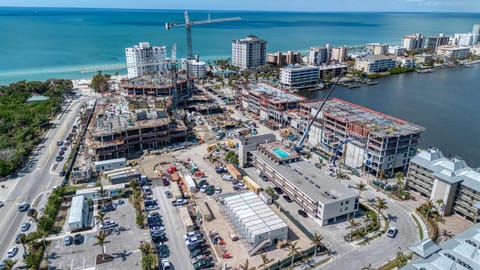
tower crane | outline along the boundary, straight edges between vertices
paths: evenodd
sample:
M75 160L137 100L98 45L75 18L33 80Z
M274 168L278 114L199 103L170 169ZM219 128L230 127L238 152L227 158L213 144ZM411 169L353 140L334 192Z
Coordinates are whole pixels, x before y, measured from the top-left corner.
M343 77L346 72L347 71L342 71L342 72L339 76L334 84L327 94L323 101L316 112L314 116L304 131L304 133L299 141L299 142L293 149L298 152L301 152L303 148L303 145L313 124L329 98L333 92L341 78Z
M168 30L173 27L185 27L186 31L186 37L187 55L187 59L191 59L193 57L192 46L192 40L191 27L194 25L217 23L232 21L237 21L242 19L239 17L234 17L219 19L211 19L209 14L207 20L191 21L190 20L189 16L188 11L184 11L185 22L166 22L165 25L166 30Z

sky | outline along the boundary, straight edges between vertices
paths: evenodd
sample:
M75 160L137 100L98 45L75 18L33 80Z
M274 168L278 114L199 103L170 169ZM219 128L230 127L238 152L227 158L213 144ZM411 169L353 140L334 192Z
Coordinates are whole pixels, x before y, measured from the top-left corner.
M72 7L95 8L120 8L153 9L224 10L237 10L302 11L319 12L326 11L390 11L394 12L399 11L422 12L465 12L480 13L480 0L332 0L233 0L135 0L0 0L0 7L16 6L17 7Z

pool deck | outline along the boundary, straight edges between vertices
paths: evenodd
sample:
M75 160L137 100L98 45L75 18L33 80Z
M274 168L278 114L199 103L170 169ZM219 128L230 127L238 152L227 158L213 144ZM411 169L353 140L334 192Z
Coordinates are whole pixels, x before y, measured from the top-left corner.
M270 157L272 158L280 161L295 160L299 158L299 154L295 151L291 149L286 148L281 142L276 141L271 143L264 144L258 145L260 146L258 147L263 149L263 151L267 152ZM282 157L274 151L274 150L278 149L288 155L289 156L283 157Z

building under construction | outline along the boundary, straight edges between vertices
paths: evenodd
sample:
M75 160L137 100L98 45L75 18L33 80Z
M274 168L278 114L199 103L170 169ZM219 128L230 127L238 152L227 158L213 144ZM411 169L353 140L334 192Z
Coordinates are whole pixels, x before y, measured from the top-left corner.
M308 144L332 158L333 162L337 160L348 167L362 171L366 170L377 175L382 171L388 176L392 176L397 170L405 173L411 158L416 155L421 132L425 131L423 127L408 122L337 98L332 98L327 101L322 111L312 126L308 136ZM301 135L319 107L321 101L303 101L298 110L289 112L287 118L293 133Z
M147 100L144 108L130 108L126 98L122 96L114 96L116 97L105 99L97 104L95 113L89 127L87 138L87 146L89 149L89 154L96 160L102 160L126 157L127 158L147 150L156 149L177 142L185 142L187 134L187 128L181 120L173 120L164 109L155 108L155 102L150 102Z

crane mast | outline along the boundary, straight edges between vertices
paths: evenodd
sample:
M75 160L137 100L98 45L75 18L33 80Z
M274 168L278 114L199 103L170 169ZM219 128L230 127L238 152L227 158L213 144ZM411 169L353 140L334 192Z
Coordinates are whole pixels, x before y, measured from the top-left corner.
M339 76L334 84L327 94L323 101L319 107L311 121L309 123L307 127L304 131L304 133L299 141L299 143L293 148L298 152L302 151L303 145L313 124L329 98L333 92L337 85L340 80L346 72L342 70L342 72Z

